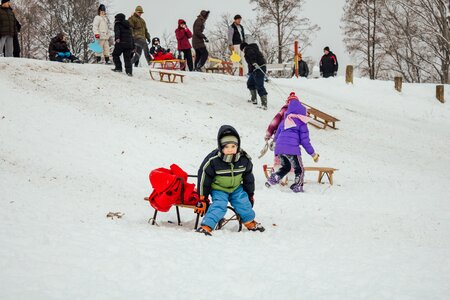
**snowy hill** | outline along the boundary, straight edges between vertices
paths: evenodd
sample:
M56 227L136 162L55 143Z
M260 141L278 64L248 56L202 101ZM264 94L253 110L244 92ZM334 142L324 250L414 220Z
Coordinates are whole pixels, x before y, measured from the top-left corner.
M405 85L403 94L394 93L393 83L357 79L354 86L347 86L342 78L327 80L276 80L269 85L269 110L264 112L247 103L245 79L211 74L188 74L185 84L172 85L151 81L146 70L137 69L133 78L111 72L107 66L61 64L30 60L0 59L0 299L373 299L447 299L450 294L450 187L448 183L450 136L450 107L433 99L433 85ZM211 239L192 232L194 213L182 209L183 228L167 222L176 219L174 211L160 215L159 226L148 225L153 209L142 199L151 192L147 176L151 169L176 163L194 174L202 160L216 145L215 137L221 124L231 124L241 133L244 148L252 155L257 185L255 197L257 220L268 229L264 233L217 231ZM264 187L263 164L271 162L271 154L257 160L266 127L291 90L307 103L339 118L338 131L310 129L312 142L321 157L319 165L338 168L334 186L316 184L316 173L307 173L306 194L294 194L284 189ZM110 210L126 213L122 219L110 220L105 217ZM312 159L304 154L304 165L313 166Z

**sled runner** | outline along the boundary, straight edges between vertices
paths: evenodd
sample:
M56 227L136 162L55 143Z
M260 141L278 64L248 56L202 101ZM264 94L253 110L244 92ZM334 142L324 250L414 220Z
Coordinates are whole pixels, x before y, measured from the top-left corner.
M334 172L338 170L338 169L331 168L325 167L304 167L304 171L317 171L319 172L318 179L318 183L320 183L321 184L324 177L326 175L331 186L332 184L333 186L333 178ZM274 171L276 166L269 166L267 164L263 165L263 170L265 175L268 180L270 176ZM288 178L287 175L283 181L282 185L287 185L288 183Z
M176 59L172 59L170 60L156 60L150 61L149 66L154 69L174 70L181 70L185 68L186 62L185 60Z
M195 210L199 198L194 184L188 182L188 178L198 178L194 175L189 175L176 165L172 164L169 169L161 168L151 171L149 176L150 182L153 188L153 192L149 197L145 197L144 200L148 201L154 209L153 217L148 220L148 222L155 226L157 221L158 212L168 212L174 205L176 209L177 219L177 225L182 226L181 216L179 208L185 208ZM228 206L228 214L220 221L215 229L219 230L231 222L237 221L237 229L239 233L242 229L242 222L232 206ZM194 228L196 230L199 224L200 215L198 212L196 216Z
M159 70L150 70L150 76L152 79L153 80L157 81L158 79L154 77L154 73L156 77L157 76L159 75L159 80L160 82L173 83L177 83L177 78L179 78L182 84L184 82L183 80L185 75L177 73L172 72L168 72Z

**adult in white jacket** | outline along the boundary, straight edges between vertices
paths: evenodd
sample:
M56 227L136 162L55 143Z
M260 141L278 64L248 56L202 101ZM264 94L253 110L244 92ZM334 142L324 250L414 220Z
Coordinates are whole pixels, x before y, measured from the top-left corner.
M110 65L110 50L109 39L110 37L109 22L108 18L106 14L106 9L105 5L101 4L98 9L98 15L94 18L93 25L93 32L95 37L98 41L103 50L102 53L96 53L96 63L100 63L102 55L105 57L105 63Z

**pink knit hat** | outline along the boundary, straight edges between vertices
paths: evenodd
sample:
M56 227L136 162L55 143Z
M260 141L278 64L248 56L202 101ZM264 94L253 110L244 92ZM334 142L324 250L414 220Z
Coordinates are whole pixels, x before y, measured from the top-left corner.
M296 95L295 96L295 92L291 92L287 100L287 104L288 103L293 100L295 100L300 101Z

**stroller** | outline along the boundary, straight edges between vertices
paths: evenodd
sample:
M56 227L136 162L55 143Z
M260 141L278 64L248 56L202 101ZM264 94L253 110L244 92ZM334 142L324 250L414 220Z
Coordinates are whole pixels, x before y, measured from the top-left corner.
M147 221L153 225L156 225L158 212L169 212L173 205L176 208L177 220L177 225L182 227L181 217L179 207L195 210L199 199L195 184L188 182L188 178L197 178L197 175L189 175L176 164L171 164L170 169L162 168L155 169L149 173L149 178L153 191L149 197L144 198L151 205L154 210L153 217ZM228 227L234 227L239 233L242 229L242 222L233 207L228 206L228 213L218 224L215 230L221 230L225 225L230 224ZM196 216L194 228L196 231L199 223L200 215L198 212ZM209 203L207 203L207 210L209 207ZM170 221L168 223L174 223Z

